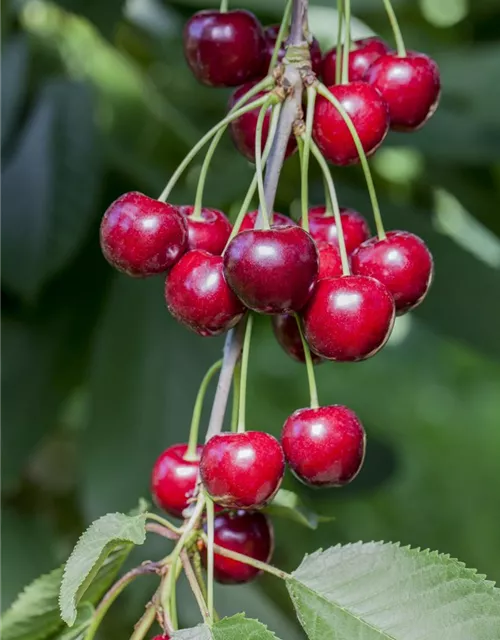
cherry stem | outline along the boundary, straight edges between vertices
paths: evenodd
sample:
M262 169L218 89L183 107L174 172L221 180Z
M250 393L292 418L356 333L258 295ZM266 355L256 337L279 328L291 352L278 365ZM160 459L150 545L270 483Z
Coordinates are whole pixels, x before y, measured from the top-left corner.
M335 72L335 84L340 84L341 80L342 62L342 54L343 12L343 0L337 0L337 12L338 16L337 35L336 51Z
M349 82L349 64L350 42L350 31L351 13L351 9L350 0L344 0L344 22L345 26L344 31L343 59L342 60L342 72L341 79L343 85Z
M181 566L177 557L172 564L170 570L170 572L173 577L173 586L171 582L170 597L170 616L173 628L178 630L177 602L176 604L176 585L179 574L180 574Z
M205 622L209 624L210 618L209 610L208 608L201 588L186 550L183 550L180 555L182 565L189 584Z
M338 99L321 83L318 84L318 93L324 97L338 110L350 132L357 150L364 174L369 194L377 231L378 238L383 241L386 237L379 205L372 176L366 155L355 127L350 117Z
M239 403L240 387L240 382L241 364L237 363L234 370L233 377L233 396L232 405L231 428L231 432L236 432L238 424Z
M305 339L303 332L299 315L294 313L303 348L308 379L310 396L310 408L319 408L318 395L313 363L312 360L310 348Z
M206 373L199 388L195 403L191 422L188 448L184 457L185 460L196 461L198 457L196 452L198 441L199 426L203 405L205 395L208 387L215 373L220 370L222 363L222 358L211 366Z
M228 0L221 0L219 12L224 13L228 11Z
M263 228L268 230L270 227L269 214L266 203L265 197L263 173L262 148L262 137L264 121L268 110L274 99L272 95L264 104L261 108L259 114L256 127L255 142L255 161L257 184L259 196L259 201L262 214Z
M337 228L337 235L342 266L343 275L350 275L350 271L349 262L347 254L343 229L341 222L341 214L335 187L327 163L316 144L313 141L311 145L311 150L321 168L325 180L332 205L336 228Z
M302 226L305 231L309 232L308 205L308 185L309 163L314 113L314 109L316 97L316 89L311 86L307 88L307 99L306 126L301 152L301 198L302 220Z
M331 199L330 194L325 176L323 176L323 180L325 199L325 217L329 217L333 216L333 208Z
M154 523L146 523L145 528L147 532L151 532L166 538L170 540L176 540L180 537L180 533L178 534L174 533L169 529L160 524Z
M155 620L156 616L156 607L152 604L148 604L146 610L143 615L135 626L134 631L131 636L129 640L143 640L147 634L152 625Z
M394 36L396 44L397 49L397 53L399 57L406 57L407 53L402 34L401 30L399 26L398 21L390 0L383 0L385 8Z
M241 361L240 383L239 396L239 402L238 419L237 432L242 434L245 430L246 395L247 382L248 364L250 347L253 324L253 314L249 311L246 326Z
M181 530L174 525L168 520L152 512L147 512L144 514L147 519L152 520L157 522L174 533L174 534L179 535Z
M269 66L269 70L268 73L270 74L276 65L279 53L284 37L286 31L289 26L290 18L292 7L292 0L288 0L286 4L282 20Z
M209 615L210 625L213 619L214 597L214 504L210 497L206 494L205 498L206 502L207 528L208 535L207 552L207 583L208 587L207 596L207 604Z

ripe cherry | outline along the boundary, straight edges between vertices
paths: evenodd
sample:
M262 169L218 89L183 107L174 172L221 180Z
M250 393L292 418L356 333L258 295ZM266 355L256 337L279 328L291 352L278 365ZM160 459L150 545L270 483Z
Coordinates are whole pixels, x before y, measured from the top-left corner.
M200 462L201 478L206 490L217 504L232 509L249 509L262 507L272 499L278 490L284 474L284 459L281 445L274 437L264 432L250 431L242 433L225 433L213 436L204 447Z
M305 337L312 350L323 358L340 361L356 361L365 359L375 354L385 344L393 327L395 314L394 300L386 287L377 280L364 276L355 275L327 279L319 281L303 314Z
M179 211L186 216L188 228L188 241L189 249L197 249L204 250L214 255L220 255L224 248L230 235L232 227L230 222L223 212L215 209L206 208L202 208L200 214L201 218L196 218L193 216L194 206L183 205L178 207Z
M256 108L244 114L230 123L229 128L231 137L236 147L240 152L244 156L251 162L255 162L255 141L257 124L260 108ZM234 92L229 101L229 109L254 86L255 82L251 82L240 87ZM272 109L270 106L263 121L262 138L262 151L266 143L269 130ZM290 136L286 151L286 158L296 151L296 140L294 136ZM267 91L260 91L250 100L254 100L267 94Z
M195 490L199 465L199 460L202 450L202 446L197 446L195 459L186 459L188 444L178 444L170 447L163 452L155 462L152 473L151 488L154 500L157 505L171 515L178 518L182 518L183 511L187 508Z
M342 226L347 253L351 254L359 245L370 237L370 229L367 222L363 216L353 209L347 208L340 208ZM309 207L309 231L311 235L316 242L327 242L338 246L338 236L337 229L333 215L327 215L325 205Z
M415 52L408 52L406 57L400 57L396 54L388 54L380 57L370 66L365 75L365 80L380 93L388 107L391 128L400 131L413 131L421 127L433 114L437 110L440 94L440 76L437 64L429 57L423 54Z
M272 317L272 328L277 341L286 353L295 360L305 364L305 357L302 342L295 317L289 314L281 314ZM311 357L314 365L322 362L322 358L311 352Z
M389 51L390 46L381 39L377 37L369 37L355 40L352 42L353 49L349 52L348 71L348 80L351 82L362 81L367 70L374 61ZM327 85L336 85L336 67L337 49L334 47L325 53L322 65L322 74L323 82Z
M339 249L338 247L325 242L316 243L318 253L319 265L318 280L326 278L338 277L343 275L342 263Z
M264 30L264 34L266 43L265 54L265 59L262 74L264 77L267 73L271 60L280 28L279 24L267 26ZM313 36L310 41L309 49L311 60L311 65L313 72L317 75L319 75L321 71L322 59L322 53L319 43ZM286 37L279 50L277 61L278 63L282 62L285 55L285 47Z
M194 250L186 253L170 272L167 276L165 284L165 295L167 306L171 314L180 322L200 335L205 336L213 336L221 334L236 325L241 318L245 310L241 303L231 290L226 282L223 272L223 257L213 255L201 250Z
M170 636L165 634L161 635L157 635L152 638L152 640L170 640Z
M363 82L353 82L349 84L330 86L329 90L332 94L341 104L350 117L357 132L366 155L372 155L383 141L387 133L389 125L389 117L387 107L378 92L369 85ZM318 95L315 106L315 115L313 127L313 137L326 159L335 165L349 165L359 161L359 156L351 134L341 115L333 105L324 97Z
M372 277L384 284L393 296L397 314L400 315L415 307L422 302L431 284L433 273L433 261L432 256L424 242L415 235L405 231L389 231L383 241L375 237L361 244L352 256L352 267L355 274Z
M206 85L223 87L236 86L259 76L263 63L265 44L262 26L255 16L247 10L237 10L222 12L215 10L206 10L195 13L185 25L183 36L185 57L192 72L199 81Z
M286 421L283 428L281 439L287 462L295 475L304 482L313 486L324 487L342 486L348 483L358 474L363 462L365 451L365 433L361 423L353 411L342 405L334 405L325 407L300 409L294 412Z
M273 227L294 226L298 226L296 222L287 216L283 214L277 212L273 212L272 228ZM251 211L246 214L243 219L239 231L240 232L247 230L252 230L254 229L258 214L258 210L254 210L256 211Z
M248 308L264 313L280 313L300 310L306 304L316 280L318 272L318 257L316 247L310 235L298 226L260 230L244 231L235 236L226 249L224 257L224 273L229 285Z
M266 563L270 561L274 546L274 533L272 525L268 517L261 513L246 512L241 510L234 513L217 513L214 522L214 543L227 549ZM217 582L224 584L239 584L249 582L261 574L260 570L252 566L214 553L214 577ZM201 555L203 564L206 568L206 549L203 545Z
M100 239L102 251L107 261L118 270L136 277L145 277L165 272L178 260L187 248L188 235L186 222L176 207L159 201L137 192L130 192L121 196L111 204L105 213L100 226Z

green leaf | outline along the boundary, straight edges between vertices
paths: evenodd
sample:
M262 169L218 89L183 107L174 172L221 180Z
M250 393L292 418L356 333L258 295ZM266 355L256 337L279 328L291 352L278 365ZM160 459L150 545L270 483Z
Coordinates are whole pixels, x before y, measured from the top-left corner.
M462 640L497 640L500 626L500 590L474 570L447 555L405 547L390 543L373 542L340 545L306 556L302 563L286 582L301 623L311 640L351 640L356 637L365 640L415 640L419 639Z
M268 630L266 626L256 620L245 618L244 614L238 614L229 618L225 618L213 625L211 628L204 624L201 624L191 629L184 630L174 633L173 640L239 640L244 638L248 640L278 640L277 636L272 632Z
M50 640L79 640L83 638L86 631L90 625L95 611L93 605L88 602L84 602L78 607L77 616L74 625L70 628L66 627L61 631L50 638Z
M87 530L82 534L66 564L60 590L59 603L62 619L70 626L74 624L76 617L76 608L79 601L108 555L117 544L127 542L138 545L143 544L146 535L145 526L145 515L140 515L132 517L119 513L113 513L104 516L93 522Z
M305 506L301 498L295 492L281 488L271 503L263 509L264 512L277 517L287 518L305 526L311 529L316 529L320 521L330 521L334 519L333 517L327 517L319 516L316 512Z

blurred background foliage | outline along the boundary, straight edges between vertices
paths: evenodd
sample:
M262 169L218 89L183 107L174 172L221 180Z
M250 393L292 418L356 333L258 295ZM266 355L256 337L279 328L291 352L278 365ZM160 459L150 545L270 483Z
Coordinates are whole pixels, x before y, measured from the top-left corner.
M157 195L190 146L224 114L228 92L200 87L189 73L182 55L181 28L189 14L205 5L197 0L13 1L2 2L2 254L3 376L2 437L2 606L7 607L24 583L62 563L86 523L109 511L130 509L147 493L152 462L165 446L186 438L192 404L204 370L219 354L222 340L193 336L169 318L164 305L161 278L138 282L112 272L99 253L98 224L104 210L120 193L134 189ZM349 365L326 364L316 369L323 403L346 403L359 413L369 433L366 465L355 484L341 491L311 492L288 477L285 485L296 489L322 513L336 518L313 532L290 522L277 522L276 563L291 570L306 552L342 541L382 539L438 549L456 556L495 579L500 579L500 334L500 217L498 213L500 189L500 4L495 0L395 0L408 47L430 53L441 65L443 88L441 107L426 127L415 135L391 135L372 163L387 227L413 230L428 242L436 261L436 281L423 307L398 321L392 341L379 356L365 363ZM288 413L307 402L306 372L282 353L273 340L268 319L263 317L251 349L248 426L277 433ZM220 588L218 600L221 613L241 611L260 618L287 640L303 637L291 617L286 595L274 582L264 581L237 589ZM218 152L206 187L205 203L235 214L253 171L225 139ZM102 637L126 637L153 587L145 577L113 609ZM371 215L362 175L357 168L333 170L342 203ZM381 1L353 0L356 36L375 31L391 39ZM324 47L332 44L336 32L334 2L311 3L311 26ZM298 214L298 162L294 157L285 166L275 208ZM244 0L265 24L279 21L284 0ZM201 155L174 192L175 202L192 203ZM180 600L185 625L197 620L186 593ZM322 201L321 180L315 168L312 175L312 199ZM155 541L134 556L135 562L162 551Z

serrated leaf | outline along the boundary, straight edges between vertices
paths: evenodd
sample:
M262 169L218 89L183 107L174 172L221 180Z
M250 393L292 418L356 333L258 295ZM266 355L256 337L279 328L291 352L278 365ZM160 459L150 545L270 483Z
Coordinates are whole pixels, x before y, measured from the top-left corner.
M70 626L75 623L77 603L85 592L108 555L117 544L127 542L138 545L143 544L146 535L145 526L145 515L131 516L119 513L113 513L104 516L93 522L87 530L82 534L66 564L60 590L59 603L62 619Z
M176 632L173 636L173 640L239 640L244 638L246 640L279 640L275 634L267 629L265 625L256 620L246 618L243 614L237 614L229 618L225 618L216 623L210 628L205 624L201 624L191 629L187 629Z
M75 622L71 628L66 627L61 631L50 638L50 640L81 640L91 623L95 611L93 605L87 602L85 602L79 605Z
M350 640L357 638L369 640L497 640L500 627L500 590L494 588L494 584L460 562L438 552L422 551L390 543L373 542L340 545L306 556L302 563L286 582L301 623L311 640Z
M280 489L273 500L263 511L273 516L287 518L305 526L311 529L317 529L319 522L333 520L333 517L328 517L320 516L315 512L304 504L302 500L295 492L288 490Z

